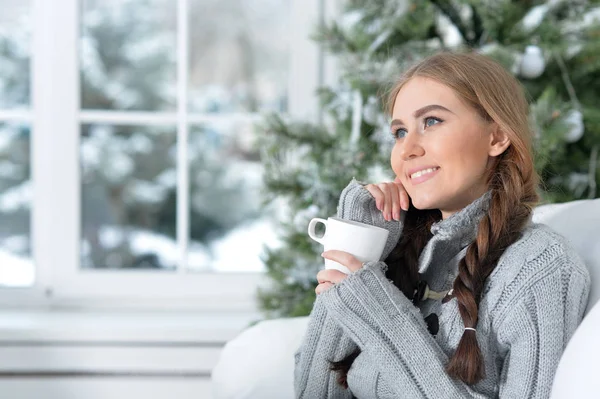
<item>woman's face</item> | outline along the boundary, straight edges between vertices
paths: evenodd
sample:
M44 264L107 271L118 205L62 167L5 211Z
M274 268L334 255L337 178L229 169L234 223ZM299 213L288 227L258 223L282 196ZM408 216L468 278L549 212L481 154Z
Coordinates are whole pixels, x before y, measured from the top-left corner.
M392 169L401 181L417 209L439 209L444 219L468 205L487 191L486 178L486 169L490 156L496 156L503 152L510 144L505 137L499 137L497 124L485 121L474 109L462 102L452 89L434 80L419 77L415 77L405 84L398 94L393 107L391 130L396 139L391 158Z

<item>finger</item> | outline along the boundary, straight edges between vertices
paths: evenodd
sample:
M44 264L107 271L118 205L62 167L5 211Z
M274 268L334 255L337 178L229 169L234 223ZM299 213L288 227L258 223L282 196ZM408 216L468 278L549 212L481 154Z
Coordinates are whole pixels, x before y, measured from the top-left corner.
M333 285L332 283L326 282L318 285L317 286L315 289L316 294L318 295L323 292L332 287Z
M391 210L392 214L391 215L394 220L399 221L400 219L400 210L401 206L400 197L400 191L398 188L397 184L393 183L392 183L388 186L390 186L390 195L392 204L391 206Z
M336 284L342 281L347 275L342 272L335 269L323 269L317 273L317 279L319 283L323 283L328 282Z
M365 186L365 187L371 194L374 198L376 202L376 206L378 210L382 210L382 208L384 201L384 193L374 184L370 184Z
M327 259L334 261L348 268L352 272L359 270L362 266L362 262L355 257L351 254L347 252L336 250L330 250L323 252L322 256ZM342 276L343 274L342 280L347 276L343 273L338 271ZM329 271L333 272L338 270L330 269ZM342 277L337 275L336 275L336 277ZM336 281L333 282L336 283Z
M400 179L400 178L397 177L394 181L394 182L398 188L401 209L408 211L410 205L410 201L408 193L405 188Z
M316 275L318 283L323 283L328 281L327 276L325 272L327 271L325 270L320 270Z
M403 205L402 209L403 209L406 211L408 211L410 206L410 198L408 193L403 187L401 191L401 202Z
M378 185L378 186L384 194L384 203L382 211L383 213L384 219L389 222L392 218L392 197L390 185L386 183L382 183Z

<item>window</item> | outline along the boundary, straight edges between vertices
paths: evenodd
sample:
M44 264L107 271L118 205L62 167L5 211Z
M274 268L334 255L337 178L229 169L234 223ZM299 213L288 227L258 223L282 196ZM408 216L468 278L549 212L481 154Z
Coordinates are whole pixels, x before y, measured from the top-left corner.
M300 118L315 117L317 108L314 93L319 84L321 59L317 46L308 39L322 9L321 1L277 0L67 0L56 6L44 0L18 1L1 17L16 21L17 14L32 21L8 30L13 37L0 34L0 39L20 43L7 66L19 71L18 81L0 81L0 245L1 256L10 256L10 273L0 266L0 286L13 285L10 295L0 287L0 301L13 303L16 297L30 298L33 303L182 306L232 308L250 308L263 267L259 257L263 244L277 242L270 215L260 207L261 165L252 144L255 126L263 111L278 111ZM31 41L31 62L26 48Z
M3 11L0 16L0 287L30 287L34 284L35 276L32 259L30 226L32 189L30 163L31 126L30 87L31 24L31 4L27 1L12 0L3 2Z

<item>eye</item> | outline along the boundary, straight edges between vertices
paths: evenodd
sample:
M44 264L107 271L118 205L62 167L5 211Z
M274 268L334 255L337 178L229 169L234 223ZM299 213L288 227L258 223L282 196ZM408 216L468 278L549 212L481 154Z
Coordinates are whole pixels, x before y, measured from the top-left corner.
M404 138L407 133L406 129L402 128L398 128L398 129L392 131L392 136L396 139Z
M435 125L439 123L444 122L440 119L435 117L426 117L424 120L425 128Z

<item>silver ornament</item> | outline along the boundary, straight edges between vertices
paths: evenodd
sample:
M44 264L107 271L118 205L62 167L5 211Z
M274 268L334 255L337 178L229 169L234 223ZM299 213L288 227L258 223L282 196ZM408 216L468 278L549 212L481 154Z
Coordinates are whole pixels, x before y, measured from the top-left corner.
M570 143L577 142L583 135L584 131L583 116L581 112L577 108L569 111L563 120L571 127L565 133L565 140Z
M525 78L530 79L534 79L540 76L544 72L545 68L545 61L543 56L542 51L538 46L532 45L526 46L525 52L522 59L521 66L520 75Z

